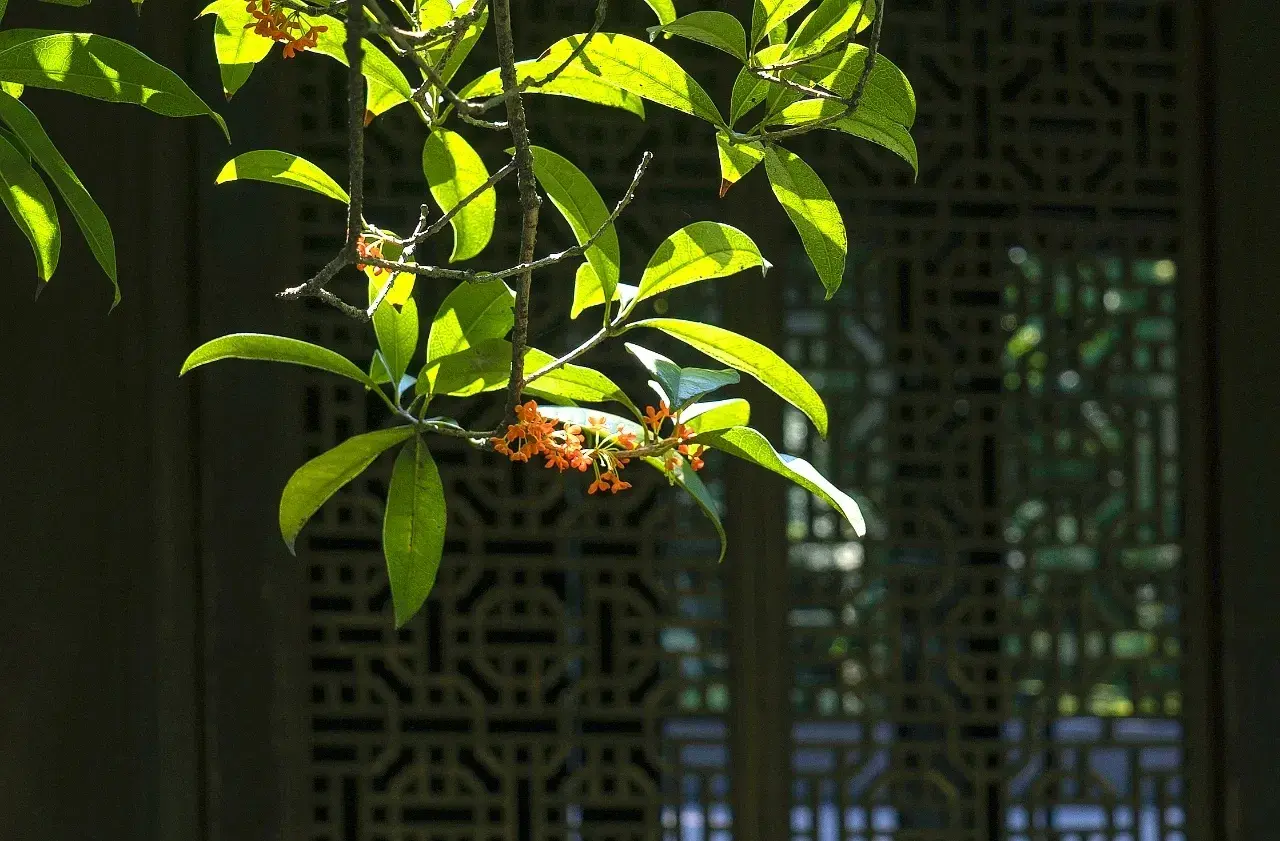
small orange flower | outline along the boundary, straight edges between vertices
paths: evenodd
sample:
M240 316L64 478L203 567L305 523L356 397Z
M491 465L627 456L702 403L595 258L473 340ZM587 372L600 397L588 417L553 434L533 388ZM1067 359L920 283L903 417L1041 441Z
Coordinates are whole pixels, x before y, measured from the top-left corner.
M608 491L610 487L607 478L610 474L607 473L600 476L598 476L588 489L588 494L594 494L598 491L603 492Z
M622 426L619 426L616 438L618 443L623 449L628 450L634 449L637 445L637 438L634 432L625 431Z
M328 31L328 27L322 25L312 26L304 23L299 12L287 12L273 7L271 0L250 0L245 9L253 16L254 21L245 25L244 29L252 29L257 35L284 43L284 58L293 58L297 53L317 47L319 34Z
M358 256L377 259L384 259L379 242L372 245L367 244L363 235L358 238L356 246ZM376 276L380 275L384 270L380 267L374 267L372 274ZM362 272L366 269L366 265L356 262L356 268Z
M646 406L644 423L656 434L663 423L670 415L668 407L665 401L661 403L660 408L656 410L651 406Z

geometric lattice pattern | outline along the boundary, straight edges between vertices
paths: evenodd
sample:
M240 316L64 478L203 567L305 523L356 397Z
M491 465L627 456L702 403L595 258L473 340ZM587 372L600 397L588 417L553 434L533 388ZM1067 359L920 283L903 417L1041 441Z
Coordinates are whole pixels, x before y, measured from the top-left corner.
M1179 209L1198 195L1179 145L1178 124L1189 120L1192 69L1182 64L1195 4L1167 2L896 3L888 50L913 80L919 101L920 181L913 189L875 175L866 146L836 141L809 151L851 174L838 193L866 255L852 262L839 308L825 309L797 254L787 299L788 357L818 378L833 410L830 442L814 440L798 412L786 418L785 439L865 501L872 530L864 544L853 543L824 508L796 493L790 508L793 778L791 827L796 841L986 841L1184 841L1180 667L1183 564L1179 459L1177 286L1186 235Z
M798 489L787 496L788 580L790 685L757 688L789 695L791 745L789 802L791 841L1185 841L1181 710L1182 592L1184 565L1178 444L1179 295L1196 247L1182 211L1199 193L1178 130L1191 119L1194 69L1183 62L1195 4L1188 0L896 0L883 48L911 77L919 102L920 181L869 144L812 134L794 147L822 173L845 212L851 237L848 278L829 303L791 232L789 252L771 254L785 321L784 351L826 397L833 431L824 443L794 411L773 434L861 501L871 533L859 543L829 510ZM304 534L310 598L311 836L317 841L605 841L729 841L733 834L729 625L723 582L736 561L715 568L715 537L684 498L636 470L634 490L603 501L557 475L516 467L441 440L436 453L451 505L446 556L427 608L401 632L393 630L378 537L386 470L345 489ZM551 96L530 100L538 141L591 168L608 203L623 191L643 149L657 153L646 184L619 224L626 272L639 270L655 244L681 224L718 215L707 139L653 105L644 124ZM410 216L424 193L415 128L393 113L375 123L367 167L374 210ZM386 420L361 391L316 374L301 412L310 455ZM299 89L300 152L341 172L341 79ZM364 361L373 352L366 336L340 314L308 308L304 336ZM325 262L344 223L337 204L303 205L304 271ZM520 40L533 48L586 26L583 3L547 1ZM533 341L549 350L568 348L582 326L539 311ZM610 26L647 25L653 15L639 2L610 4ZM717 97L733 80L708 65L696 74ZM515 256L510 218L486 254ZM538 281L568 289L573 266ZM416 291L425 313L446 290ZM480 150L496 162L506 138ZM460 420L489 423L491 408ZM508 183L499 207L515 208Z

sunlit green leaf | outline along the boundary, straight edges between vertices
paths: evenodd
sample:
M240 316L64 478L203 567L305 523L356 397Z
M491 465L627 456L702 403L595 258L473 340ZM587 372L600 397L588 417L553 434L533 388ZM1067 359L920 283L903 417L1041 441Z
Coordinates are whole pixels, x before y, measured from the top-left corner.
M679 287L705 280L726 277L756 266L766 273L769 265L753 241L744 232L723 223L704 221L694 223L678 230L661 243L652 256L642 277L637 298L643 300Z
M553 203L569 224L579 245L586 242L605 224L610 212L595 187L581 170L567 159L549 150L535 146L532 150L534 158L534 171L537 179ZM601 289L601 295L611 297L619 277L620 251L617 233L611 224L584 253Z
M741 380L736 370L713 370L693 367L683 368L664 356L636 344L626 343L626 348L654 378L657 392L673 413L678 413L707 394L726 386L736 384Z
M676 470L675 483L686 490L713 525L720 542L720 550L717 563L723 562L727 548L727 537L714 500L705 485L694 470L685 462Z
M224 94L228 100L246 83L255 68L270 52L273 41L255 33L247 25L257 22L247 10L247 3L240 0L216 0L201 12L199 16L216 15L215 26L213 38L216 58L218 63Z
M15 98L20 98L23 94L25 89L24 85L16 83L0 81L0 90Z
M729 13L717 11L698 11L683 16L671 22L658 26L648 28L651 41L659 34L675 35L703 43L725 52L745 62L747 52L746 35L740 22Z
M637 415L638 410L620 387L605 375L593 369L579 365L567 364L533 381L531 386L553 397L588 403L619 402ZM549 354L532 347L527 353L524 360L526 378L552 362L554 358Z
M724 126L724 122L710 96L678 63L652 45L625 35L599 33L592 38L574 64L622 89L640 97L706 120L717 126ZM586 35L574 35L552 46L551 52L561 51L567 56Z
M60 252L60 229L53 198L43 181L29 162L26 154L4 139L0 137L0 198L29 241L36 259L38 277L44 281L50 280L57 266Z
M760 466L785 477L827 502L849 522L858 536L864 536L866 529L864 519L856 502L819 473L813 466L803 459L777 452L763 435L747 426L699 434L698 442Z
M655 14L661 24L666 24L676 19L677 14L673 0L644 0Z
M442 480L424 440L416 436L399 451L392 472L385 509L382 538L397 628L401 627L419 610L433 588L442 558L447 521L447 510Z
M418 394L430 396L438 395L467 396L506 387L509 380L512 352L511 344L503 339L491 338L478 341L451 354L431 358L418 376L415 388Z
M916 146L907 128L894 120L871 108L864 109L860 106L852 116L839 119L830 123L825 127L868 140L893 152L911 165L914 172L918 172L918 162ZM784 108L777 117L769 121L771 125L803 125L848 110L843 104L827 100L810 99L797 102Z
M203 344L189 355L183 364L180 375L200 366L225 359L241 359L287 363L319 369L355 380L369 387L376 385L370 377L352 362L334 351L305 341L285 337L263 334L241 333L227 335Z
M778 85L761 77L745 66L736 77L731 94L730 123L736 123L756 106L765 100L770 90ZM780 44L767 47L756 54L756 60L760 65L767 66L776 61L786 47Z
M291 553L295 551L295 545L298 534L309 519L342 487L357 477L382 453L413 435L413 427L402 426L353 436L341 444L304 464L289 479L282 494L279 509L279 524L282 536Z
M570 316L575 319L586 309L603 304L605 299L602 284L589 263L579 264L576 274L574 294ZM618 283L614 291L613 300L621 302L624 307L638 294L638 286L622 283Z
M423 151L423 169L433 196L445 214L452 211L462 200L484 184L490 175L481 158L462 136L446 128L436 127L427 137ZM472 258L481 252L491 239L496 212L496 192L491 186L462 207L450 221L454 234L454 246L450 260L455 262Z
M348 194L335 180L313 163L293 154L272 150L258 150L244 153L227 162L217 176L215 183L220 184L238 180L256 180L304 189L328 197L345 204L350 200Z
M620 88L609 80L575 62L546 84L528 88L527 93L561 96L628 111L643 119L645 115L642 98ZM542 58L517 63L517 79L520 83L542 80L558 69L571 52L573 47L564 42L558 42ZM494 68L462 89L458 95L468 99L482 99L502 93L502 86L498 68Z
M22 148L46 173L72 213L94 256L113 284L113 306L120 301L120 294L117 278L116 252L111 226L102 211L48 136L37 117L20 101L0 91L0 119L14 131L21 142Z
M399 383L407 370L418 343L419 319L416 302L411 298L398 308L384 300L372 316L373 326L390 380Z
M790 40L784 56L789 61L817 54L831 46L839 39L845 39L849 31L857 23L857 31L861 31L869 25L874 9L863 10L863 4L857 0L822 0L818 7L806 17Z
M911 84L903 72L885 56L878 55L858 103L858 113L868 111L909 128L916 117L916 100ZM863 45L851 45L842 51L813 59L796 67L778 71L781 78L821 87L843 97L851 95L861 78L869 52ZM775 84L768 93L767 120L772 123L783 108L804 98L804 93ZM836 102L824 109L829 112L841 108Z
M513 310L515 295L501 280L482 283L462 283L449 294L441 304L431 324L427 348L427 360L431 361L462 350L484 340L504 337L514 324Z
M363 43L364 53L361 68L367 82L367 110L366 119L371 119L398 105L408 102L412 97L412 88L404 74L382 51L367 40ZM327 56L346 66L347 62L345 51L346 29L344 22L332 16L320 16L310 19L310 24L327 26L327 31L318 34L316 48L307 51Z
M717 148L720 165L721 179L719 194L722 199L730 188L759 164L764 158L764 146L756 141L740 143L731 143L728 135L721 131L716 134Z
M826 437L828 425L827 411L819 395L801 375L776 353L755 341L726 329L703 323L666 318L654 318L633 323L627 329L646 327L659 330L691 346L714 359L752 376L811 418L822 437Z
M755 0L753 11L750 43L753 48L770 32L783 23L807 4L808 0Z
M474 0L463 0L455 5L451 0L426 0L419 3L418 11L420 27L424 30L433 29L471 12L474 7ZM449 54L448 61L437 71L444 81L449 82L470 53L486 27L490 12L486 7L475 22L470 24L457 44ZM438 66L453 42L451 37L431 46L424 51L427 59L433 66Z
M750 420L750 404L745 400L738 397L724 400L694 403L681 413L681 421L696 433L747 425Z
M111 102L137 104L164 116L210 116L229 137L223 118L211 109L174 73L127 44L100 35L76 33L52 33L42 30L10 30L0 34L0 80L36 87L56 89Z
M773 146L766 151L765 166L775 195L799 233L806 251L830 298L842 283L847 255L847 235L842 217L827 188L816 173L800 158L785 148Z

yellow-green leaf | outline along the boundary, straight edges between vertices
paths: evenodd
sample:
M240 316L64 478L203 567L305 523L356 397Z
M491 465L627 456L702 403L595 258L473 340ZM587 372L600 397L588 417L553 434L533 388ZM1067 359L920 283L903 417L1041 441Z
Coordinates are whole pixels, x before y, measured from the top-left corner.
M589 262L579 265L576 273L574 295L570 315L574 320L586 309L603 304L605 299L602 284ZM614 289L613 300L620 301L624 307L638 294L638 287L630 284L618 283Z
M623 90L613 83L575 62L550 81L542 86L528 88L526 93L562 96L628 111L643 119L645 115L643 103L640 97ZM559 68L573 48L561 41L552 47L542 58L516 63L517 78L520 83L541 80ZM499 70L495 68L471 82L458 93L465 99L482 99L501 93L502 87Z
M60 230L54 201L43 181L29 163L26 155L7 140L0 136L0 198L29 241L36 259L38 277L45 282L50 280L57 266L60 252Z
M821 398L809 383L791 366L773 351L757 342L726 329L703 323L667 318L654 318L632 323L627 330L643 327L659 330L687 344L714 359L752 376L809 417L821 435L826 437L828 426L827 411Z
M345 204L350 200L347 192L331 177L316 165L294 154L273 150L258 150L241 154L226 163L217 176L214 183L221 184L239 180L255 180L305 189Z
M856 23L859 32L868 26L874 13L874 9L863 12L863 3L858 0L822 0L818 7L807 16L788 43L788 48L784 55L786 59L792 60L818 54L835 43L837 39L844 39Z
M753 9L751 36L751 47L757 45L766 35L785 22L808 3L808 0L756 0Z
M730 188L759 164L764 159L764 146L757 141L733 143L725 132L719 131L716 135L717 146L721 175L719 195L722 199Z
M295 551L296 538L306 522L342 487L357 477L383 452L414 435L412 426L402 426L353 436L341 444L304 464L288 480L281 497L278 519L282 536L291 553Z
M912 166L913 172L918 173L918 159L915 143L906 127L871 107L864 108L860 106L853 114L828 123L824 127L846 133L867 140L890 150ZM769 125L804 125L848 110L843 104L829 100L809 99L789 105L781 110L777 116L769 121Z
M776 84L764 79L744 66L736 78L731 92L730 123L736 123L757 105L765 100L769 92ZM756 53L756 61L763 66L767 66L778 60L786 46L780 44L767 47Z
M586 242L605 224L610 212L595 187L581 170L567 159L549 150L534 146L533 151L535 176L552 202L569 224L579 245ZM619 277L620 249L616 230L611 224L584 253L601 290L602 301L606 295L611 298Z
M443 212L448 213L488 180L490 174L479 155L461 135L442 127L437 127L427 136L422 155L424 173L433 196ZM450 221L454 234L454 246L450 261L455 262L469 259L480 253L491 239L496 213L496 192L491 186L462 207Z
M763 435L751 428L736 427L730 429L705 433L698 436L698 442L755 464L783 476L827 502L845 518L859 537L866 534L865 522L856 502L822 475L804 459L777 452Z
M774 193L799 233L806 251L830 298L842 283L847 256L847 236L843 220L827 188L816 173L800 158L785 148L773 146L766 150L765 166Z
M371 317L385 365L391 381L399 383L407 370L417 346L419 330L419 320L416 302L411 298L398 308L384 300Z
M673 0L644 0L655 14L661 24L666 24L676 19L677 14Z
M695 403L684 410L681 414L682 423L697 433L706 432L738 426L746 426L750 420L750 404L745 399L737 398Z
M647 266L640 282L637 300L643 300L679 287L705 280L729 276L750 268L760 267L763 275L770 267L755 244L743 231L721 223L704 221L691 224L673 233L656 249Z
M419 610L433 588L442 558L447 521L447 511L443 482L424 440L417 435L401 449L395 461L388 490L382 537L397 628L402 626Z
M213 39L216 59L218 63L224 94L228 100L246 83L257 64L267 57L274 42L254 32L245 26L257 22L247 10L247 4L241 0L216 0L201 12L199 16L216 15Z
M503 338L514 324L514 292L500 280L482 283L462 283L449 294L441 304L431 324L427 348L427 360L431 361L458 352L487 339Z
M696 11L664 24L648 28L651 42L658 34L675 35L706 44L727 53L744 62L747 60L746 34L740 22L729 13L718 11Z
M367 40L363 44L362 72L367 82L367 119L371 119L396 106L411 100L413 91L404 73L381 51ZM310 23L326 26L328 31L318 34L315 48L306 52L314 52L331 58L346 66L347 60L345 52L346 30L345 24L337 18L325 15L310 19Z
M305 341L285 337L263 334L241 333L227 335L203 344L188 356L180 371L180 375L200 366L225 359L239 359L287 363L314 368L347 377L370 387L376 385L369 376L352 362L334 351Z

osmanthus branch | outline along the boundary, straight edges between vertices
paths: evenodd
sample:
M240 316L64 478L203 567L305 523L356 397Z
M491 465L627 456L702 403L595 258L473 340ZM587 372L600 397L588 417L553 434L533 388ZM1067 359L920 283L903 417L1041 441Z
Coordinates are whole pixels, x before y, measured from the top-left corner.
M349 174L347 227L345 243L339 253L314 276L303 284L283 290L277 297L288 299L315 297L358 319L366 318L364 310L346 303L324 287L343 268L353 262L357 255L357 244L363 228L365 84L363 73L364 0L346 0L346 35L344 50L348 63L347 84L347 153Z
M743 139L774 141L803 134L829 126L853 115L860 105L867 84L875 65L878 54L887 0L878 0L877 14L872 26L872 33L864 66L854 89L848 98L844 99L844 107L826 116L810 122L782 129L759 132ZM851 33L856 29L857 23L850 29Z
M580 42L575 45L568 56L554 69L542 78L537 80L530 78L519 84L517 92L521 93L530 89L545 86L562 74L572 63L578 59L603 26L607 14L608 0L597 0L593 22L591 26ZM505 91L479 103L469 103L472 114L483 113L507 101L509 94Z
M484 193L517 169L516 159L512 160L495 172L481 185L465 196L452 208L433 223L401 243L411 249L427 239L439 233L458 213Z

